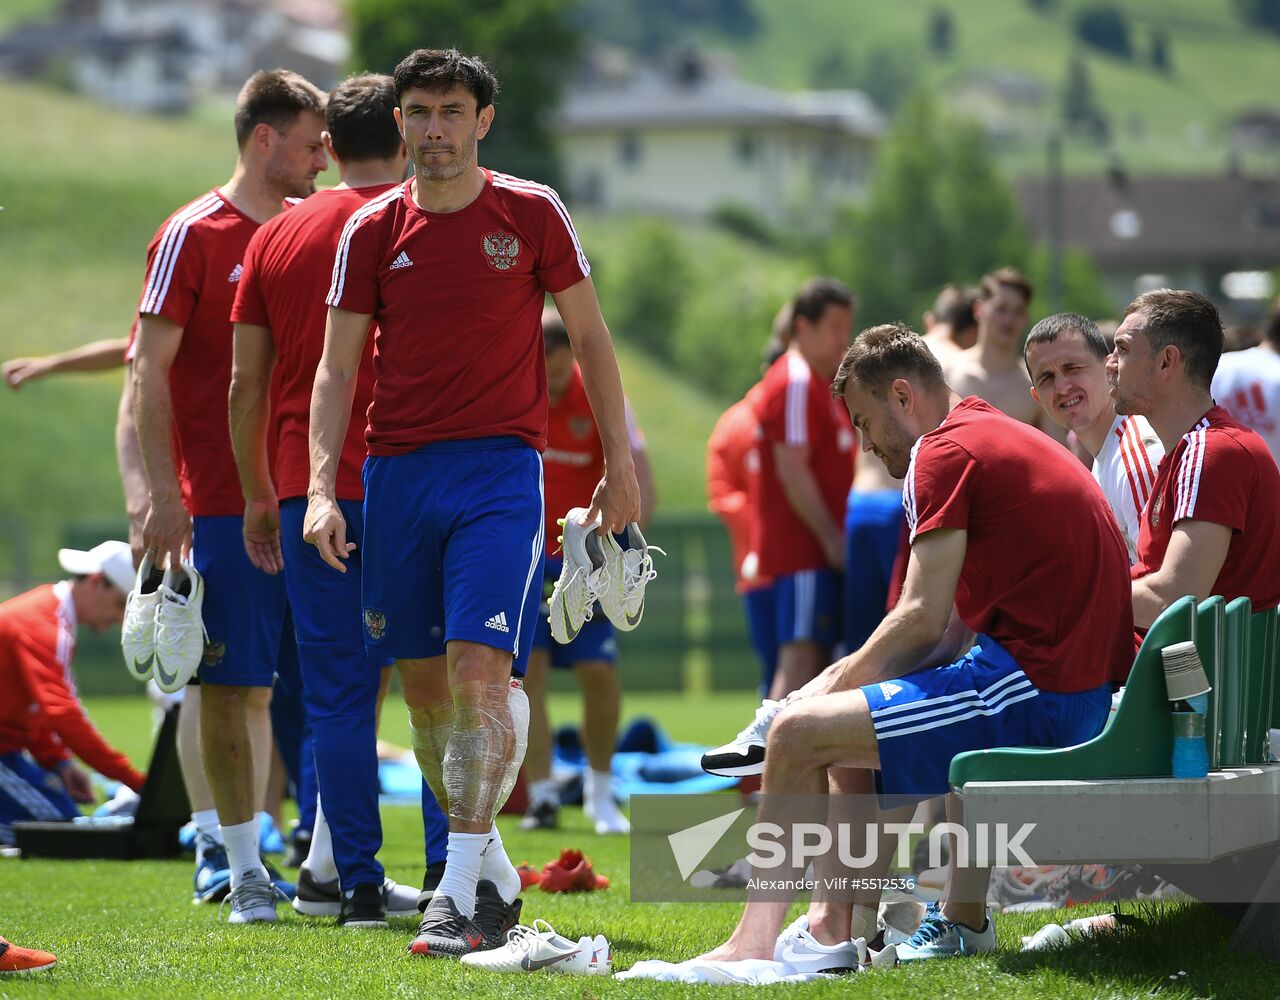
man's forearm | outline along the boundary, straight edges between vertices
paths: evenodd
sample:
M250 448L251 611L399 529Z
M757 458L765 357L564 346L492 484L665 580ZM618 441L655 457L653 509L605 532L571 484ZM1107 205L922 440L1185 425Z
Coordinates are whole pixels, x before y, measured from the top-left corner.
M229 395L229 412L231 439L238 473L244 497L249 501L271 499L275 494L268 461L268 427L270 411L267 380L256 377L237 377L232 380Z
M575 348L578 363L583 375L583 382L600 435L607 469L615 471L623 467L634 467L630 441L626 425L624 396L619 367L607 333L599 332L583 339Z
M68 351L53 355L45 359L44 374L51 374L59 372L107 370L122 366L125 362L124 356L128 346L128 339L116 338L97 341Z
M839 536L841 530L832 519L827 510L817 483L808 467L804 466L780 478L784 493L792 509L814 536L825 546L827 540Z
M314 383L311 404L309 432L310 468L309 496L323 496L331 498L335 496L337 471L343 441L347 430L356 383L356 371L344 377L325 356L320 362Z
M916 671L937 648L946 631L946 623L939 629L936 617L921 606L900 604L887 615L861 648L829 667L837 679L836 689L849 690L863 685L901 677Z
M127 514L134 520L144 517L149 505L147 479L143 465L140 444L134 417L132 382L132 371L126 375L118 408L115 438L118 464Z
M172 403L168 373L160 370L140 356L133 364L134 421L149 498L178 496L181 491L173 461L173 420Z

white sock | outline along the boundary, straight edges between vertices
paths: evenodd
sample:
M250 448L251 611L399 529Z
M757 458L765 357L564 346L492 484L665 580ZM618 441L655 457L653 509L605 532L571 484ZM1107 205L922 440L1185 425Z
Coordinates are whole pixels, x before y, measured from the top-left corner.
M258 848L259 836L259 826L256 817L244 823L221 827L223 841L226 847L231 871L231 883L232 889L236 888L243 880L257 876L267 880L267 873L262 863Z
M557 783L552 778L531 781L529 788L531 804L548 803L558 807L560 803Z
M331 832L317 795L317 808L308 855L305 864L312 877L322 883L331 882L339 877L333 854Z
M877 908L856 904L852 910L851 928L850 933L852 939L862 938L869 940L877 934L877 921L878 913Z
M479 877L493 882L504 902L510 905L521 892L521 880L505 850L501 836L495 822L492 828L487 845L482 854L482 861Z
M199 833L210 838L218 843L222 843L221 829L216 809L192 811L191 817Z
M585 794L587 798L592 812L599 813L602 807L607 810L614 805L610 790L611 772L604 772L588 769L585 779Z
M448 835L447 855L445 872L436 891L436 896L446 896L452 900L459 913L469 918L475 915L475 891L482 863L482 854L491 837L488 833L474 834L451 831Z

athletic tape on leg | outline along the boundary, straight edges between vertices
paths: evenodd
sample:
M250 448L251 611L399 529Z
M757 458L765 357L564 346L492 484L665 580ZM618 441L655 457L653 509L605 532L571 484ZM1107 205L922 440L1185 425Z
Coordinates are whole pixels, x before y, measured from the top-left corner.
M497 804L497 812L501 810L506 803L514 787L528 747L528 731L530 711L527 695L523 689L523 682L514 678L508 688L508 704L515 741L513 754L504 776Z
M508 686L473 682L456 685L453 692L455 708L453 731L449 738L442 768L450 817L470 822L491 823L497 811L509 764L517 745L508 700Z

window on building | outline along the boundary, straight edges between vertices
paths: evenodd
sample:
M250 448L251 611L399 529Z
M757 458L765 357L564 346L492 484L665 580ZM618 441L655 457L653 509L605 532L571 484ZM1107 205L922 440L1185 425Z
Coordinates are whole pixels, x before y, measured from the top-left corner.
M635 133L626 133L621 136L619 147L619 157L623 166L633 169L640 164L642 152L640 138Z
M739 162L745 165L752 165L759 156L759 141L756 136L749 134L740 134L735 140L735 153Z

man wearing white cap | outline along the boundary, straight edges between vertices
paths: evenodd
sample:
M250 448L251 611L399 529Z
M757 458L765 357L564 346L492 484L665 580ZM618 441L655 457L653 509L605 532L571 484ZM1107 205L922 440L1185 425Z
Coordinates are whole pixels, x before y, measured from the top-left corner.
M134 584L134 574L130 546L125 542L107 541L90 550L60 549L58 562L71 579L38 587L0 605L0 690L6 693L0 700L0 844L13 842L11 824L17 820L68 820L79 814L75 803L93 801L93 792L87 776L72 760L73 755L108 778L115 779L138 791L146 779L121 752L110 746L92 724L77 696L71 670L79 625L101 632L121 624L127 594Z

